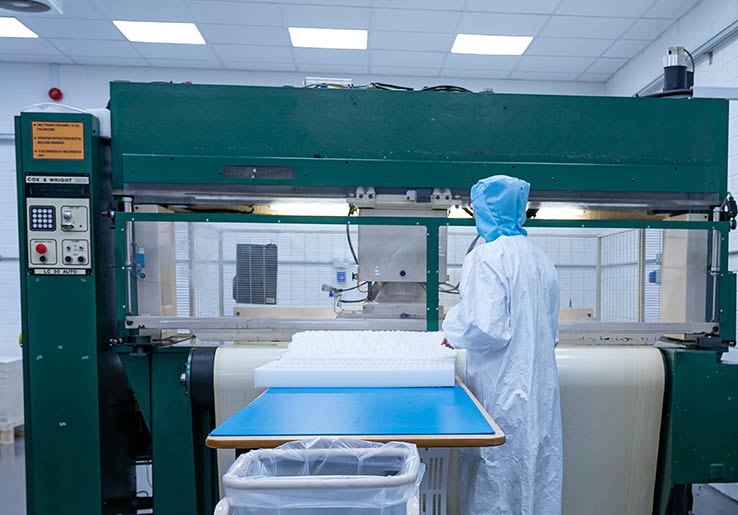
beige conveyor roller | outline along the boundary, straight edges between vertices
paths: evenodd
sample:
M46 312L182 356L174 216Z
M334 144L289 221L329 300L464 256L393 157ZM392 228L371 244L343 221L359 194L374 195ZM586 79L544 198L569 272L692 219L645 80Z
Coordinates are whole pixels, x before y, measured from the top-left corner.
M664 366L660 351L652 347L561 345L556 352L561 386L564 445L564 481L563 512L567 515L640 515L651 512L655 481L661 414L664 389ZM253 387L253 369L275 359L285 350L285 346L240 345L220 347L216 352L214 386L217 424L221 423L236 411L258 396L262 390ZM452 469L449 473L449 515L457 515L456 475ZM219 450L219 467L221 475L234 458L234 451Z

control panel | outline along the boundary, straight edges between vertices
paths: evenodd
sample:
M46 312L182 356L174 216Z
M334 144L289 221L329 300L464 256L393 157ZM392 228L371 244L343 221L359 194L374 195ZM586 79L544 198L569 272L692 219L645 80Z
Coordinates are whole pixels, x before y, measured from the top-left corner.
M80 175L42 175L30 174L25 176L27 224L28 266L30 272L35 275L84 275L91 272L90 197L89 177Z

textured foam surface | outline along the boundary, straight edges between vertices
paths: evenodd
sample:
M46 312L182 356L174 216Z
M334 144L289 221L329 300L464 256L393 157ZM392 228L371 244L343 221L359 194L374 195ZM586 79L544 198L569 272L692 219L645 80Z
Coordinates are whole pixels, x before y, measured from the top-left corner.
M295 334L286 353L278 360L255 369L255 387L403 387L454 386L456 352L440 345L444 334L439 332L381 331L311 331Z

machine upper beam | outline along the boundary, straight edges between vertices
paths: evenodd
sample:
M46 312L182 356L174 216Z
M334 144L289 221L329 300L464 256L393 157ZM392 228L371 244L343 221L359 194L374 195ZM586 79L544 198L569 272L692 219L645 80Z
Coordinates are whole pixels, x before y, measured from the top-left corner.
M467 190L480 178L503 172L529 180L533 191L660 192L715 194L721 199L726 190L727 144L725 137L728 102L714 99L669 100L642 98L582 97L432 92L394 92L353 89L338 90L162 84L111 83L113 187L119 189L136 184L187 184L193 192L201 185L232 185L249 189L284 187L434 187Z

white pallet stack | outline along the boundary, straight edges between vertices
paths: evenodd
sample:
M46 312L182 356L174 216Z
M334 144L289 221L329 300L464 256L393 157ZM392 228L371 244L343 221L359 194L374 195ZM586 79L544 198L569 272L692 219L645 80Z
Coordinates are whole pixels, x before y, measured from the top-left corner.
M24 421L23 408L23 389L22 360L18 357L6 357L0 356L0 445L14 443L16 429L23 425Z

